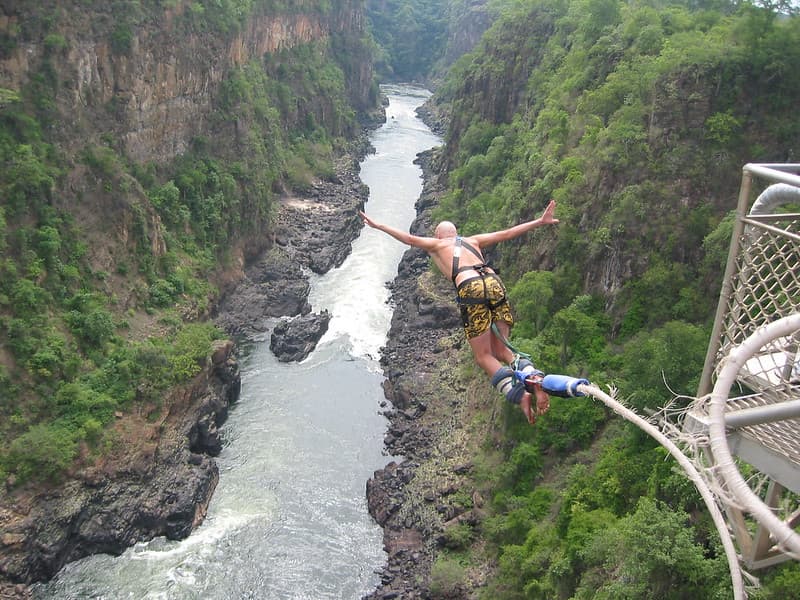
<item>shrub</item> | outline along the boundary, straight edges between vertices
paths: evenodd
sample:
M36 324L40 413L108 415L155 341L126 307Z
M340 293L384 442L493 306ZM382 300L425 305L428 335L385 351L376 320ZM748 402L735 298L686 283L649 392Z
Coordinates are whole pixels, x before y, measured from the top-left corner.
M305 160L299 156L292 156L287 160L286 167L286 177L292 189L300 191L308 189L313 181L313 173L311 168Z
M454 559L445 557L440 557L432 564L430 579L430 589L431 597L435 599L450 599L461 598L463 593L463 584L466 578L466 573L464 567Z
M49 33L44 40L44 46L46 51L51 54L54 54L67 48L67 42L63 35L55 33Z
M164 308L171 305L179 294L179 290L176 287L173 282L163 279L159 279L150 286L149 291L148 305L152 307Z
M50 169L37 154L36 150L31 145L19 145L14 150L5 167L6 172L2 184L3 190L9 213L7 217L22 213L27 210L35 209L43 205L49 198L53 187L55 183Z
M123 24L119 24L110 35L110 43L112 50L115 54L122 55L129 54L132 48L133 33L129 25Z
M753 598L757 600L778 600L786 598L791 598L796 594L796 590L800 589L800 569L796 568L796 563L792 564L791 563L782 565L769 572L762 581L762 588L755 591Z
M70 431L58 423L34 425L25 433L11 443L6 459L5 469L16 474L19 483L35 478L56 479L70 465L76 454L77 446Z
M93 417L89 417L82 423L81 429L83 436L90 444L95 445L101 439L104 427L101 422Z
M34 353L27 362L27 367L32 374L43 379L50 379L62 375L64 371L66 351L66 341L59 335L51 332L46 338L40 341Z
M34 282L28 279L22 278L17 281L12 287L10 296L17 315L22 317L35 315L43 310L49 298L49 294Z
M200 323L187 325L176 335L169 359L173 381L177 383L187 381L198 373L211 353L211 342L221 338L221 332L211 324Z
M500 472L501 481L511 489L520 494L525 494L532 488L535 480L541 472L543 461L540 451L536 446L522 441L515 447L506 463L501 467Z
M515 329L515 334L522 337L532 338L545 328L550 313L549 306L554 294L553 286L554 276L551 272L543 271L531 271L522 276L509 291L509 299L516 312L515 321L519 321Z
M98 347L113 337L115 326L113 320L109 312L102 308L95 307L86 312L74 310L66 315L66 319L74 335L80 339L87 347Z
M677 597L708 598L730 597L729 580L724 576L725 562L722 556L706 557L706 548L694 538L694 532L688 526L689 516L649 498L641 498L635 512L615 522L610 527L597 529L587 538L574 545L588 566L576 597L589 597L586 592L590 591L594 597L639 598L673 598ZM587 574L597 573L593 566L602 568L602 580L589 580ZM598 514L598 524L608 523L608 519Z
M25 319L10 318L4 321L4 326L7 334L6 343L17 359L26 359L32 356L38 346L41 333L31 322Z
M79 382L72 382L63 385L56 394L56 402L61 415L78 428L85 428L88 421L95 420L101 423L108 422L111 418L116 407L116 402L108 395L90 388L87 384Z
M83 158L85 162L98 176L112 178L118 175L122 170L119 156L111 148L100 146L90 146L85 149Z
M443 535L443 543L445 547L454 550L462 550L468 547L471 543L474 537L474 530L467 524L461 523L446 528Z

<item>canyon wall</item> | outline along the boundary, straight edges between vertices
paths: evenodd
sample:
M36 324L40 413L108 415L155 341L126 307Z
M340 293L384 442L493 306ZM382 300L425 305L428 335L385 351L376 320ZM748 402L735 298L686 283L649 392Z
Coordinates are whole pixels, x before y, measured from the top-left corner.
M193 137L207 133L215 96L228 73L250 61L303 44L327 41L332 35L342 39L361 38L365 33L365 21L361 2L344 1L328 11L310 6L307 11L275 14L254 12L234 32L218 33L199 26L188 15L190 2L175 3L173 7L117 18L113 4L97 3L88 9L84 3L41 2L33 9L24 2L0 3L0 35L4 42L0 51L0 87L17 91L36 78L51 78L61 122L56 124L66 145L78 146L102 135L111 135L121 144L125 154L136 162L166 162L186 151ZM371 66L368 59L347 70L349 92L357 110L366 108L370 98Z

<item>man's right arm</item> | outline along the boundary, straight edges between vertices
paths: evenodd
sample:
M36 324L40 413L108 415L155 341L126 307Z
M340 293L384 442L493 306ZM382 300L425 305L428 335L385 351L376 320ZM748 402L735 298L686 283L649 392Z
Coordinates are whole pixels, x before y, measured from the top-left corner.
M359 211L359 214L366 225L384 232L399 241L410 246L418 247L428 252L434 251L437 245L438 240L434 238L417 236L385 224L379 223L368 217L363 211Z

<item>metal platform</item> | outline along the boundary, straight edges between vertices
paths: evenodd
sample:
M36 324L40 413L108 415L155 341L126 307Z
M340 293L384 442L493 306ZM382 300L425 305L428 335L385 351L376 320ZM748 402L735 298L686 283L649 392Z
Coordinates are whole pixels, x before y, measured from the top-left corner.
M700 439L709 432L712 418L709 413L709 396L731 353L755 332L771 323L800 314L800 164L763 165L749 164L744 167L733 234L717 312L696 401L684 417L683 431ZM766 343L741 365L726 397L723 414L728 451L741 463L742 475L754 482L769 479L767 490L758 489L760 499L789 527L796 530L800 517L797 496L800 490L800 329ZM731 502L725 509L744 563L753 570L793 558L775 543L768 529L749 520L747 508ZM712 451L704 451L707 471L712 478L717 476Z
M754 395L736 398L730 401L726 407L726 424L729 428L728 441L731 453L795 493L800 494L800 418L793 418L738 427L729 425L732 418L743 417L743 411L749 411L750 416L763 415L765 419L770 412L752 411L757 409L781 406L770 402L761 395ZM697 403L686 415L684 422L684 431L696 434L707 434L709 426L709 417L706 404ZM800 400L793 407L795 411L800 411Z

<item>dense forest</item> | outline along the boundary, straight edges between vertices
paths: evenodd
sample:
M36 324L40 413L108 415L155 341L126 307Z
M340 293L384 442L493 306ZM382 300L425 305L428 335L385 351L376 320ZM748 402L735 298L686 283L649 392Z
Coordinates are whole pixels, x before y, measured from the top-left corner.
M551 197L558 201L559 228L499 247L494 258L501 267L518 320L512 343L534 356L543 371L587 376L600 385L613 385L627 404L643 413L696 393L724 268L742 165L748 162L795 162L800 130L795 110L800 84L789 72L800 51L800 20L786 7L720 2L713 3L522 0L505 4L477 48L457 61L436 93L436 103L450 118L442 162L450 184L436 216L458 222L466 233L495 230L537 216ZM731 598L724 557L697 492L665 457L665 451L633 427L619 423L589 399L553 400L553 410L531 428L510 408L502 431L483 441L476 482L491 500L490 516L478 527L464 526L452 536L433 568L432 585L441 598L470 587L470 573L487 560L496 567L495 575L477 595L486 599L617 598ZM800 567L794 561L757 574L763 585L751 598L793 598L800 587Z
M444 47L445 22L443 13L444 3L438 2L391 0L372 1L368 5L368 14L373 34L380 50L376 58L378 74L383 80L411 81L418 80L430 71L433 63Z
M167 44L179 39L231 40L253 15L308 13L332 20L338 3L241 0L134 0L109 2L41 2L19 10L25 17L0 32L0 59L34 44L43 51L22 87L0 87L0 481L9 490L61 481L75 465L95 460L115 444L108 425L125 412L156 413L172 388L196 375L220 333L208 320L235 248L269 236L275 197L333 175L333 160L361 130L360 116L378 102L377 80L360 101L352 93L360 62L373 60L381 80L436 81L433 106L449 125L436 167L449 183L436 216L454 220L466 234L496 229L537 216L551 197L558 201L559 228L503 245L492 257L503 273L518 320L512 340L546 371L587 376L600 385L615 385L628 405L644 412L696 391L727 253L741 166L748 162L793 162L800 144L799 95L800 21L791 4L710 1L530 0L370 0L367 4L371 34L353 38L339 33L253 58L226 73L211 104L207 131L171 160L135 161L120 144L125 95L83 99L93 109L83 122L66 103L79 76L66 68L82 30L107 41L113 59L134 55L141 32L168 12L173 18ZM655 443L590 400L553 398L553 409L531 429L514 407L506 407L501 427L476 443L474 483L488 500L484 521L449 531L430 575L433 598L478 597L488 599L731 598L730 581L719 541L697 492ZM800 566L794 561L755 574L762 580L750 597L774 600L798 597ZM476 47L453 63L460 27L474 14L486 32ZM124 220L126 239L110 239L103 224Z
M8 11L0 42L0 55L12 65L20 50L37 48L41 53L17 89L0 88L0 250L0 479L13 489L32 481L60 481L77 459L86 464L111 449L115 440L106 428L118 413L156 414L163 406L170 389L191 379L206 361L213 341L223 335L208 319L237 248L255 247L269 239L273 200L282 190L302 190L315 178L332 177L334 156L362 129L357 117L377 103L377 84L373 84L367 102L356 103L349 78L370 55L369 40L337 32L318 41L292 45L228 69L207 114L197 116L208 129L192 138L186 150L169 160L135 160L123 145L135 125L126 109L132 91L113 88L104 102L102 89L91 89L79 111L72 103L81 78L70 58L85 31L109 50L108 64L133 65L137 49L151 27L178 3L136 2L45 2ZM205 1L174 14L170 27L153 34L168 36L162 42L204 40L204 48L188 60L215 60L252 15L284 15L289 23L295 14L308 13L320 23L338 16L327 2Z
M485 0L451 0L434 2L423 0L368 0L367 13L375 46L375 63L376 75L382 82L393 81L425 83L435 87L456 59L474 47L481 35L488 27L496 13Z

